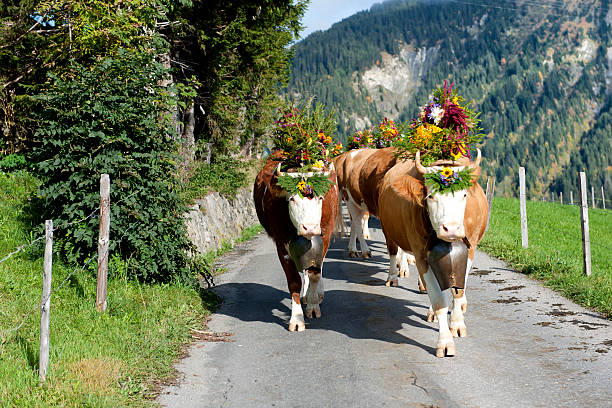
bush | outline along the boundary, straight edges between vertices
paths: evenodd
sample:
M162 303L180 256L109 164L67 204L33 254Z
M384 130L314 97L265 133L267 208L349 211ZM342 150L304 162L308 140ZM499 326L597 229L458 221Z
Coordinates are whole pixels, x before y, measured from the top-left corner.
M111 250L125 258L131 258L131 276L151 281L165 281L174 276L186 274L186 250L190 247L182 217L184 205L179 195L176 173L177 143L174 137L170 118L174 102L171 91L162 85L167 71L146 53L119 51L116 57L94 60L87 66L73 62L64 77L51 76L51 86L36 98L42 103L37 134L42 143L34 152L36 169L43 181L39 191L43 207L43 219L52 218L58 230L62 252L72 260L78 260L95 253L98 233L98 220L93 217L66 227L60 226L96 214L99 203L99 181L101 173L109 173L111 181Z
M239 188L243 187L249 184L251 180L248 179L246 172L249 166L249 163L242 162L231 158L227 156L218 156L212 164L200 163L195 167L192 175L185 189L185 194L187 199L194 199L202 197L212 191L216 191L228 198L234 198Z

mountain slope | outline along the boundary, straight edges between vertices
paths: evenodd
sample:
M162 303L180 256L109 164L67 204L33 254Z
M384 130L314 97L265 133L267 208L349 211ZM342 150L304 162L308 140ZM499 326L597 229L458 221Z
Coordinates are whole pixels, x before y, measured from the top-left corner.
M589 183L611 190L612 120L609 97L612 92L612 47L608 36L612 15L608 10L608 0L577 1L573 0L536 2L531 0L496 2L491 0L437 2L389 1L334 24L328 31L314 33L296 45L292 76L288 89L289 94L313 97L338 111L340 121L339 134L344 137L387 116L397 120L408 120L417 114L419 106L426 102L432 89L443 84L444 80L455 83L461 93L481 112L482 126L486 135L482 147L485 158L485 174L496 176L498 193L515 196L517 167L526 166L530 198L537 198L550 193L577 191L576 172L586 170Z

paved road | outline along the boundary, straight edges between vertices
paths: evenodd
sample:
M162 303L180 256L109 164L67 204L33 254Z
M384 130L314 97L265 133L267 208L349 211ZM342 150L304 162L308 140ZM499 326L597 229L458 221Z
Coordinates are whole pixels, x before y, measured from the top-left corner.
M217 279L216 292L226 300L209 323L210 330L231 333L231 342L200 342L191 347L189 356L177 365L182 377L180 384L166 388L157 400L165 407L443 407L612 407L612 323L594 313L575 305L534 281L509 269L501 262L478 252L469 282L467 324L469 337L456 339L457 357L439 359L434 356L438 325L424 321L429 303L427 296L417 292L416 270L412 268L410 278L401 279L399 288L384 287L388 261L380 229L372 228L374 258L368 261L347 259L347 239L339 239L331 247L324 265L325 293L321 319L307 320L306 332L290 333L287 329L290 313L290 302L285 279L272 241L263 234L221 259L228 272Z

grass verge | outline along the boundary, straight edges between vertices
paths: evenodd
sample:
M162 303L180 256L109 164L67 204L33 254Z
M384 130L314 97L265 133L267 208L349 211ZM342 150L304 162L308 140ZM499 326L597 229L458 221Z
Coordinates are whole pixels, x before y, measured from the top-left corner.
M109 264L108 311L102 315L95 310L96 289L95 260L85 269L76 268L54 261L50 331L50 365L46 383L40 386L38 378L39 316L38 307L41 297L42 275L42 245L36 244L0 263L0 399L2 407L114 407L125 406L142 407L156 405L152 399L159 390L159 386L174 377L173 365L179 357L183 347L193 339L191 329L202 329L209 314L218 305L218 299L207 292L199 292L194 287L180 283L166 284L144 284L125 278L125 262L113 257ZM27 215L22 212L23 204L36 188L38 182L26 173L7 174L0 172L0 260L33 237L28 235ZM240 240L251 238L261 227L256 226L246 230ZM209 255L212 264L214 258L232 247L227 243L221 250Z
M479 247L490 254L504 260L517 270L538 279L578 303L598 311L608 319L612 319L612 258L610 254L612 243L612 213L608 210L589 208L589 219L592 265L592 273L590 277L585 276L583 272L580 207L553 203L527 201L527 216L529 248L523 250L521 242L520 207L518 199L494 198L490 227Z

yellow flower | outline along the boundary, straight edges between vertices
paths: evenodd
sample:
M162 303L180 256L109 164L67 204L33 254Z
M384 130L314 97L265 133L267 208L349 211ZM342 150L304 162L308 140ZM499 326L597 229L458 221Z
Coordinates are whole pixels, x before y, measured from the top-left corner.
M457 160L463 156L463 152L467 151L466 150L465 145L466 144L462 143L452 148L451 153L451 157L454 159L452 160Z
M322 169L324 165L323 161L321 160L319 160L313 164L312 167L318 169Z
M321 140L325 139L326 135L322 132L319 132L318 135L319 139Z
M306 184L304 180L301 180L298 184L297 186L300 191L303 192L306 185Z
M293 142L293 138L292 137L288 137L287 139L287 143L292 143Z
M431 132L433 134L434 134L438 133L442 131L442 129L434 125L429 125L428 128Z
M450 167L446 167L439 173L446 177L449 177L453 175L453 171Z
M454 97L452 100L452 101L454 104L458 104L458 97Z

